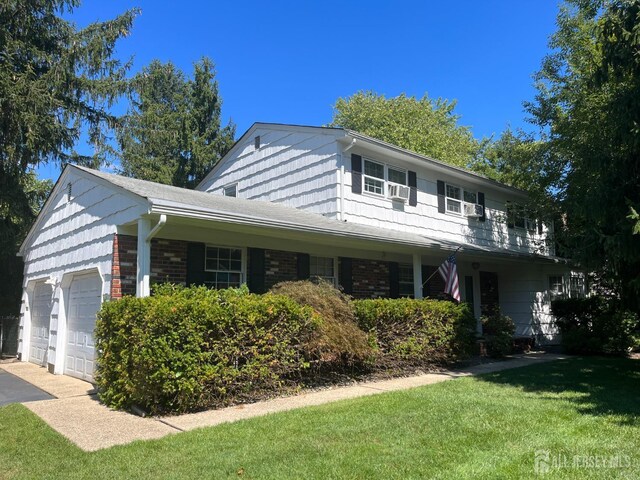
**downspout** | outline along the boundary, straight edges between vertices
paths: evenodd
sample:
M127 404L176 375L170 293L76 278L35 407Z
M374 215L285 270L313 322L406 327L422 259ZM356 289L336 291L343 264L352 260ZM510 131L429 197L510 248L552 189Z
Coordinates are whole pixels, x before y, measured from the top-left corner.
M166 223L167 219L167 217L165 214L161 214L158 222L149 233L146 238L146 241L149 242L163 227Z
M344 165L345 161L344 155L352 148L355 146L357 139L353 138L351 143L343 150L343 154L341 155L340 178L340 221L346 221L345 216L345 179L345 169Z
M150 273L151 268L150 261L150 244L152 239L166 223L167 219L166 214L161 214L158 222L151 230L149 219L143 217L139 218L138 223L137 274L137 279L136 297L148 297L150 294Z

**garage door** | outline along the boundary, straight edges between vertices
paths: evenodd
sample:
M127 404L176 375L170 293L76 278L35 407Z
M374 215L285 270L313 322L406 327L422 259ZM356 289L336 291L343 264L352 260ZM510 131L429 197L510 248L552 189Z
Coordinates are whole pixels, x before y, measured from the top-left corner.
M65 357L65 374L93 382L95 348L94 343L94 333L96 314L100 307L101 301L102 282L98 274L75 275L70 286L67 311L67 337Z
M31 322L29 356L29 361L41 365L46 365L49 340L49 331L50 317L52 306L52 286L46 284L42 281L36 283L30 301L30 314Z

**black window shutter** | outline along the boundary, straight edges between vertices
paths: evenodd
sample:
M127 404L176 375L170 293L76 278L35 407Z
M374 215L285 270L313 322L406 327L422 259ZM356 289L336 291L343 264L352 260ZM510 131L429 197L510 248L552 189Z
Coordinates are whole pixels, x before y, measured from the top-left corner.
M205 279L205 273L204 269L205 265L205 245L201 243L189 243L187 247L187 263L186 282L187 286L203 284Z
M441 213L445 213L445 185L444 181L438 180L437 179L437 184L438 206L438 212Z
M478 204L482 206L483 208L483 212L481 217L479 217L479 221L484 222L486 219L485 200L485 196L483 192L478 192L477 197Z
M362 194L362 158L360 155L352 154L351 157L352 183L352 193L358 194Z
M344 293L351 295L353 292L352 262L352 259L347 257L339 257L339 281Z
M540 219L538 219L537 222L537 227L538 235L542 235L543 231L543 221Z
M513 205L509 200L506 205L507 225L508 229L512 229L515 227L514 220L514 207Z
M399 298L400 294L399 283L399 264L396 262L389 262L389 278L390 294L390 298Z
M265 278L265 253L264 249L256 248L249 248L248 251L249 256L247 286L252 293L259 293L257 294L265 293L266 289Z
M422 278L423 284L422 286L423 298L428 298L431 294L430 288L431 282L431 281L426 282L428 281L427 280L433 272L431 271L429 266L425 265L422 265Z
M304 280L309 279L310 275L310 255L303 253L297 253L297 280Z
M417 206L417 177L416 172L408 171L408 186L410 187L409 206Z

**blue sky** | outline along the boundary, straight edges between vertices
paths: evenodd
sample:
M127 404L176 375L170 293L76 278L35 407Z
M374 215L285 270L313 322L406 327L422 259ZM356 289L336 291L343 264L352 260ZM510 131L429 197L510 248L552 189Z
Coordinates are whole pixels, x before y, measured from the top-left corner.
M361 90L370 90L390 96L401 94L458 99L456 111L477 138L499 134L508 125L527 128L522 102L534 98L532 75L548 50L548 37L554 31L558 2L546 0L499 0L442 2L432 1L275 1L269 2L243 1L85 0L71 16L78 26L113 17L129 8L138 7L142 9L130 36L120 41L116 55L124 60L133 57L132 75L152 60L171 61L189 74L198 58L209 56L216 63L224 118L234 120L239 136L255 121L321 125L330 122L335 101ZM57 178L59 167L50 165L39 168L42 177ZM80 151L90 151L80 144Z

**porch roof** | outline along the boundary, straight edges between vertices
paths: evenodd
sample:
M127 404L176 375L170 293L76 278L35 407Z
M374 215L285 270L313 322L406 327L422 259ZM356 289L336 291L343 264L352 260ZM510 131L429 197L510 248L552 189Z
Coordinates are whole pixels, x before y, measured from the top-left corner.
M271 202L229 197L116 175L78 166L72 166L149 201L149 214L163 214L172 216L213 220L225 223L240 224L342 237L421 248L437 249L447 252L455 251L460 245L450 241L411 233L330 219L318 214ZM534 260L557 263L567 261L561 258L513 251L499 248L476 245L463 244L459 251L471 254L480 254L526 260Z

